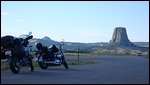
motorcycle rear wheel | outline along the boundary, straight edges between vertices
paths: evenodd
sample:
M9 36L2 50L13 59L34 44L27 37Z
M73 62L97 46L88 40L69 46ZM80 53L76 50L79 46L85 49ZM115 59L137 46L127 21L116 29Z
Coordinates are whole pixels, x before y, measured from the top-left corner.
M20 70L21 67L17 66L16 63L17 62L9 62L9 66L11 70L14 74L18 74Z
M47 69L48 68L48 64L47 64L43 62L38 62L39 65L41 69Z
M33 62L32 64L32 59L30 57L29 61L29 65L28 63L29 67L29 69L32 73L34 71Z

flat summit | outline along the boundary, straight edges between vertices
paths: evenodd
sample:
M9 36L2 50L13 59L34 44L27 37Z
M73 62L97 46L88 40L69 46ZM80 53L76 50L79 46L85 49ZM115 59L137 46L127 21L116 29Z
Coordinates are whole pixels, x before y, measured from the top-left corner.
M126 29L125 27L116 27L114 30L112 38L109 42L110 45L115 45L128 46L133 46L135 45L131 42L130 41L128 38L127 34Z

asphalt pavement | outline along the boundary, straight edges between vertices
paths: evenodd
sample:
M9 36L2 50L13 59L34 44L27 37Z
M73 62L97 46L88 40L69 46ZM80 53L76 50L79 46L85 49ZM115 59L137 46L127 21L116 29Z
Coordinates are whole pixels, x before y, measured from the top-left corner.
M149 58L146 58L138 56L99 56L91 57L93 56L87 57L89 56L82 56L84 57L80 57L80 61L87 61L91 60L91 61L95 62L95 64L77 65L69 65L69 69L65 69L64 65L52 67L48 67L48 69L42 70L41 68L37 67L34 68L36 69L32 72L29 71L28 68L24 67L20 70L19 74L13 74L10 70L4 71L1 72L1 84L149 84ZM73 60L77 60L77 56L67 56L66 58L68 62Z

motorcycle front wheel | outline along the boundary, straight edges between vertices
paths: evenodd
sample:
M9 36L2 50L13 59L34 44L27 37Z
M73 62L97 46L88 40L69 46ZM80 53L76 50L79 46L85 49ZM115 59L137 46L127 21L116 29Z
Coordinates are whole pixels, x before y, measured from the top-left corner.
M67 62L64 60L63 64L67 70L69 68Z
M32 64L32 60L33 59L29 58L29 65L28 63L29 67L29 69L32 73L34 71L33 62Z

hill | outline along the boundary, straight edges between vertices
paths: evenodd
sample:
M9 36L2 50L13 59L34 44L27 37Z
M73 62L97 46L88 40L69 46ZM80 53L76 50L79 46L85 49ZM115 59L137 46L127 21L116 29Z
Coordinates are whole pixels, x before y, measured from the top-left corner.
M134 54L142 52L142 53L147 54L148 54L149 48L149 42L134 42L132 43L136 46L133 47L129 46L120 46L114 45L116 46L110 46L108 42L102 42L90 43L86 43L70 42L64 42L64 45L62 47L64 52L69 52L74 53L78 52L79 49L80 53L94 53L100 55L100 54L103 55L107 54L107 55L111 54L109 55L122 54ZM60 42L53 40L50 38L46 36L44 38L40 39L34 38L29 41L31 43L29 44L33 46L33 51L36 50L35 45L33 45L37 42L39 42L46 46L48 46L48 47L53 44L57 44L60 43Z

